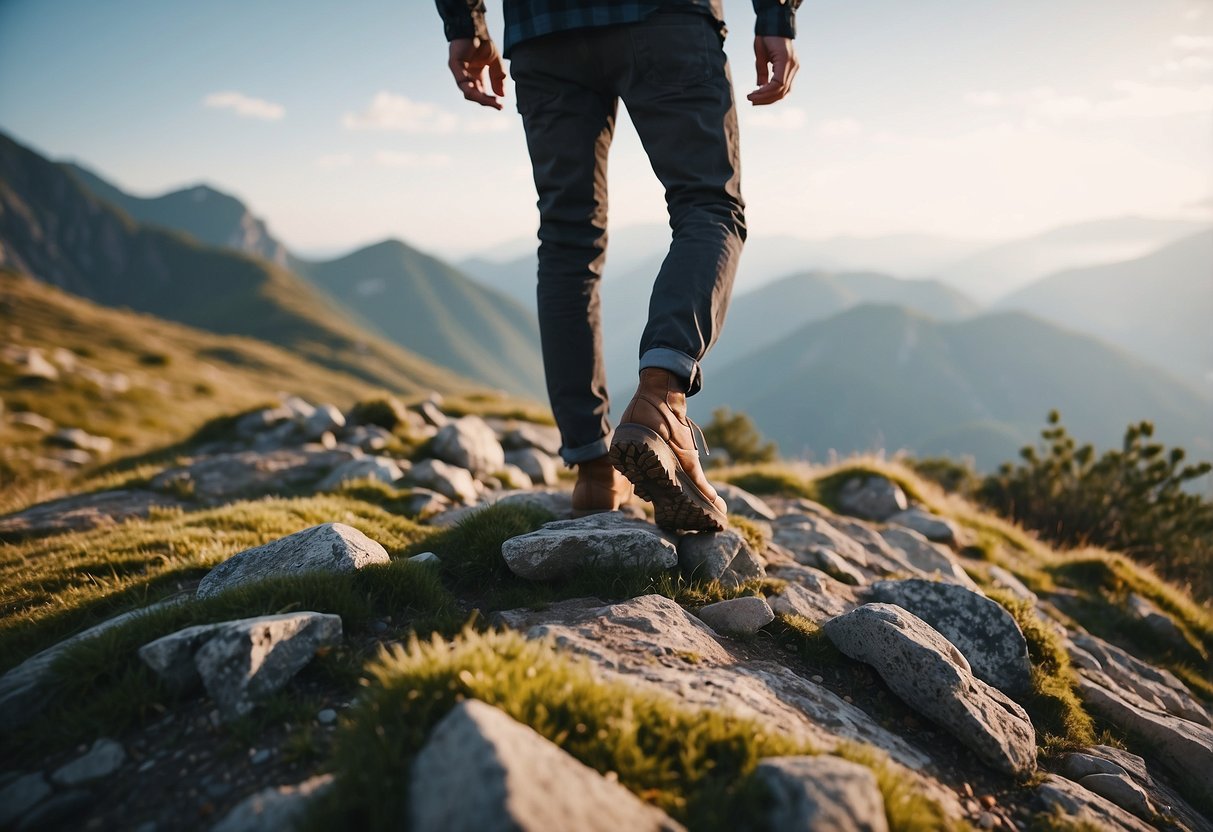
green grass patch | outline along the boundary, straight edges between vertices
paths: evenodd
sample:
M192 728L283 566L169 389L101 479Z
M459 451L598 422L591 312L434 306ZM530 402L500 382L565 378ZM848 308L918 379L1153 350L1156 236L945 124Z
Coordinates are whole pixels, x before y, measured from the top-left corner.
M814 667L840 667L848 665L850 661L827 637L822 627L802 616L793 614L779 614L772 623L766 626L765 631L773 635L780 645L794 650L803 661Z
M371 683L342 726L334 759L338 779L332 800L326 801L311 818L311 828L395 828L405 814L410 766L432 727L462 699L477 698L502 710L599 772L614 772L622 784L695 830L728 830L753 826L763 797L749 778L760 758L811 751L782 734L751 721L714 712L688 709L667 698L625 683L599 681L586 663L558 654L549 642L528 641L516 633L464 633L453 641L417 641L385 653L368 667Z
M891 466L868 464L861 460L846 463L815 479L814 484L818 494L818 501L836 511L838 506L838 496L845 484L852 479L862 479L877 477L888 479L900 486L910 500L921 503L926 501L922 489L916 479L907 472Z
M836 756L865 766L872 770L883 798L886 817L891 832L959 832L970 828L963 822L952 819L945 813L940 805L920 792L913 781L901 767L892 762L884 752L869 745L854 743L844 743L833 752Z
M730 514L728 519L731 528L742 536L754 554L760 556L765 550L770 541L769 527L745 517Z
M790 497L799 497L815 500L819 498L819 492L813 483L784 466L773 464L743 466L713 471L713 478L729 483L757 495L772 495Z

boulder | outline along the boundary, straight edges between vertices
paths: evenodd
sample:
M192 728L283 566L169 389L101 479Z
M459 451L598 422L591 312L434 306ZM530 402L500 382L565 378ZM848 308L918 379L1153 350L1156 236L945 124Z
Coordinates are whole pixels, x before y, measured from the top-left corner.
M1119 832L1150 832L1153 827L1111 802L1080 785L1054 774L1047 774L1042 783L1034 791L1047 810L1060 812L1070 820L1087 823L1098 829L1107 829Z
M313 441L318 439L326 433L338 431L346 425L346 419L341 410L332 404L322 404L315 407L311 413L299 421L299 432L304 441Z
M975 677L962 653L928 624L900 607L888 604L866 604L825 623L824 630L836 647L848 656L872 665L894 692L910 706L945 728L995 770L1018 777L1035 770L1036 734L1026 711L998 690Z
M17 368L19 377L26 379L36 379L48 381L58 380L60 374L58 368L46 358L41 349L35 348L13 348L6 351L5 356L10 364Z
M297 612L190 627L144 645L139 651L140 658L169 684L183 688L199 680L216 703L222 719L229 720L248 714L257 701L281 689L294 675L311 661L319 648L340 644L342 634L340 616L311 612Z
M728 513L753 519L774 520L776 515L773 509L762 499L734 485L726 483L712 483L719 496L726 501Z
M888 829L883 798L873 772L864 766L834 756L820 755L761 759L753 775L765 785L769 793L765 827L773 830L829 830L833 832L884 832Z
M309 572L351 572L373 564L387 564L389 560L386 550L357 529L341 523L328 523L312 527L232 556L215 567L201 580L196 597L205 598L234 587L271 577Z
M936 576L942 580L976 590L977 586L960 565L955 556L945 547L929 541L917 532L902 527L892 527L881 531L881 536L890 546L902 553L914 572L927 576Z
M477 500L480 491L471 472L464 468L449 464L437 459L427 459L413 465L406 478L408 482L433 490L454 501L470 504Z
M703 606L698 613L699 618L719 633L734 635L752 635L774 620L774 614L764 597L746 596L722 601Z
M435 458L470 471L478 477L491 474L501 468L505 461L504 452L495 432L483 419L477 416L464 416L441 427L430 444L430 452Z
M679 565L684 576L689 579L708 580L718 580L726 586L737 586L748 580L765 577L765 568L751 550L746 539L733 529L721 532L712 532L685 534L680 537L677 545Z
M877 582L870 589L870 600L897 605L909 611L939 632L965 656L975 676L1013 697L1023 695L1032 689L1031 667L1026 640L1014 618L999 604L974 591L958 585L919 579Z
M526 422L521 422L502 432L501 443L506 450L516 450L526 448L536 448L551 457L558 457L561 447L561 437L557 427Z
M86 753L57 769L51 776L51 780L57 785L67 787L76 786L109 776L118 770L126 759L126 754L122 745L114 740L103 738L97 740Z
M885 477L874 475L850 478L844 483L837 496L837 502L840 510L844 513L875 521L886 521L892 516L908 508L908 500L900 486Z
M1079 784L1148 822L1156 813L1145 790L1139 786L1125 773L1116 774L1110 773L1094 773L1081 778Z
M357 480L370 479L390 485L404 477L404 470L396 460L385 456L372 456L352 459L336 468L317 485L317 491L329 491L337 488L344 483Z
M546 832L560 829L599 832L678 830L683 828L658 809L645 803L617 782L603 777L527 726L518 723L502 712L478 700L467 700L459 704L435 726L412 766L407 828L453 832Z
M504 455L505 464L519 467L530 479L536 485L551 486L556 484L558 480L558 468L557 461L547 453L534 447L527 447L508 451Z
M211 827L211 832L290 832L301 827L308 805L332 788L334 777L329 774L321 774L297 784L266 788L255 793L234 806L223 819Z
M673 541L650 524L626 518L618 512L605 512L577 519L552 522L535 531L509 539L502 545L502 554L510 570L520 577L530 580L551 580L565 577L585 569L636 569L646 571L659 571L678 565L678 550Z
M913 507L890 516L887 520L889 524L901 526L921 534L930 541L948 544L954 543L957 538L959 529L954 522L929 512L919 507Z

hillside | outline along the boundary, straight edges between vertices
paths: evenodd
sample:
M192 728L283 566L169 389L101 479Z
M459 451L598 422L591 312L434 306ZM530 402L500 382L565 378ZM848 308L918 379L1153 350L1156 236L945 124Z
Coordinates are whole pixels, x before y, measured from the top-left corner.
M1173 241L1208 227L1208 223L1140 217L1123 217L1113 219L1092 221L1056 228L1043 233L996 245L975 253L937 271L934 275L984 304L993 302L1047 275L1061 270L1115 262L1143 255Z
M331 301L289 271L266 261L200 245L184 235L142 225L86 191L72 174L0 134L0 264L106 306L126 307L217 333L253 337L282 346L315 363L400 392L465 389L470 383L364 330L342 316Z
M717 368L776 341L807 323L827 318L849 308L865 303L887 303L899 305L939 320L953 320L975 314L979 307L958 291L937 281L921 280L905 280L874 272L806 272L788 276L734 297L722 337L705 366Z
M1207 394L1213 395L1213 229L1187 236L1145 256L1128 261L1061 272L1045 278L999 301L998 309L1021 310L1072 329L1099 337L1171 371Z
M239 199L203 184L179 189L154 197L140 197L125 192L87 168L75 163L62 163L64 167L94 195L122 210L137 222L183 232L205 245L232 249L268 260L280 266L286 266L288 255L284 245L272 236L265 222L254 215Z
M1075 431L1104 447L1119 442L1125 424L1145 417L1156 422L1162 438L1203 458L1210 456L1213 405L1182 383L1109 346L1023 314L1003 313L952 323L939 322L898 307L865 305L803 327L776 343L714 372L694 404L705 419L713 407L724 405L749 413L761 430L789 455L809 454L820 460L832 449L842 453L875 449L908 449L917 454L970 454L984 470L1014 456L1020 446L1033 440L1049 409L1059 409Z
M485 385L537 397L545 395L537 325L534 315L510 297L475 283L454 268L399 241L390 239L329 261L307 261L292 257L291 267L372 326L384 336L438 364Z

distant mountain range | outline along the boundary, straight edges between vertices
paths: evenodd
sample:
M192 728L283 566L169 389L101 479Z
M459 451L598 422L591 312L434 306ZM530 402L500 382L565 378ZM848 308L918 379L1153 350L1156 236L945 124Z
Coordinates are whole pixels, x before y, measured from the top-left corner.
M1182 446L1199 458L1209 458L1212 450L1213 402L1163 372L1116 349L1021 313L998 313L955 322L940 322L896 306L863 305L807 326L709 375L702 393L692 401L694 414L706 419L714 407L723 406L749 413L763 433L778 442L784 454L822 459L830 452L909 449L918 454L970 455L985 470L1014 457L1019 447L1035 439L1051 408L1058 408L1074 435L1106 447L1117 444L1130 421L1152 419L1164 441Z
M1185 237L1143 257L1122 262L1060 272L1035 283L999 301L998 308L1023 311L1079 331L1092 334L1167 368L1207 393L1213 395L1213 229Z

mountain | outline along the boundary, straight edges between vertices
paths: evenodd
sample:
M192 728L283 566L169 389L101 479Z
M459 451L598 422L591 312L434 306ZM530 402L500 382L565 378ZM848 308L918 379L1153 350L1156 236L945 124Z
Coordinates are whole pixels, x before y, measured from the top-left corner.
M511 391L543 397L545 390L537 324L534 315L508 296L479 285L454 268L399 241L391 240L366 247L340 258L319 262L292 258L292 267L388 338L471 379Z
M237 198L201 184L149 198L135 196L125 192L85 167L69 162L62 165L92 193L107 202L120 208L138 222L184 232L205 245L232 249L260 257L282 266L287 266L287 252L285 246L271 235L265 222L253 215L246 205Z
M825 319L846 309L865 303L890 303L900 305L940 320L953 320L976 314L979 306L956 290L937 281L900 279L874 272L806 272L789 276L737 296L732 303L722 337L705 363L708 368L724 367L730 362L778 340L811 321Z
M297 355L329 368L399 392L468 389L471 383L363 329L342 315L331 300L291 272L268 261L198 244L182 234L139 224L122 211L88 192L73 174L0 134L0 265L29 275L102 305L126 307L217 333L253 337L288 348Z
M778 442L784 454L823 458L829 452L907 449L917 454L971 455L984 470L1014 457L1020 446L1034 440L1051 408L1059 409L1072 433L1106 447L1119 442L1127 423L1142 419L1153 419L1164 442L1180 445L1199 458L1208 458L1213 450L1213 402L1155 368L1091 338L1073 333L1022 313L1000 313L954 322L940 322L898 306L863 305L800 328L790 335L715 372L694 401L694 410L704 418L719 405L749 413L763 433Z
M961 260L937 272L935 276L955 286L978 301L988 303L1005 296L1049 274L1063 270L1119 261L1143 255L1179 238L1209 227L1209 223L1136 217L1123 217L1070 225L992 247Z
M1043 279L1003 299L997 306L1010 310L1022 310L1070 328L1091 334L1169 369L1208 393L1213 393L1213 229L1187 236L1143 257L1122 262L1061 272Z

